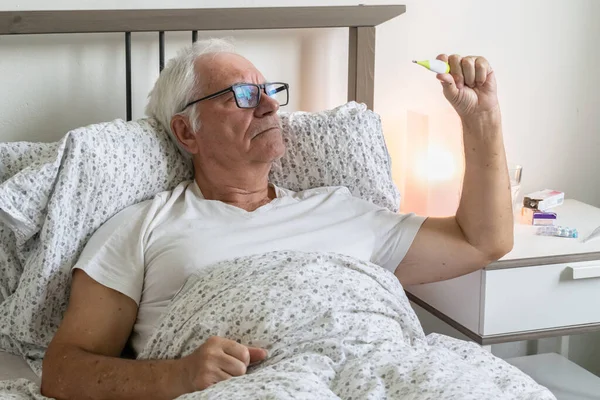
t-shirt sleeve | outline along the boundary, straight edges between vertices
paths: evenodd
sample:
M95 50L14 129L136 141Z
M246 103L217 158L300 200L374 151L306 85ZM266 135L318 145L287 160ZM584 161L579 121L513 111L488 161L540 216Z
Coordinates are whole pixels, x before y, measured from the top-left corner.
M406 214L397 214L387 209L381 208L373 212L373 217L369 219L373 222L372 228L375 235L375 244L371 262L381 266L393 273L404 258L413 242L422 224L427 218L412 213Z
M93 235L88 242L73 269L77 268L83 270L93 279L103 285L119 292L134 300L139 305L143 287L144 273L144 223L147 216L150 202L146 201L129 207L118 213L101 226Z

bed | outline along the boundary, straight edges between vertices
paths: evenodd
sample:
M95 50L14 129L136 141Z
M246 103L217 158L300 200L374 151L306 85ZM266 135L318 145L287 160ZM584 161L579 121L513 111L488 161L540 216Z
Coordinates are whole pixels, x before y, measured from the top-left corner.
M163 180L169 180L167 187L156 187L156 181L141 181L135 196L126 199L128 204L110 204L103 214L112 215L129 204L133 204L190 177L186 164L164 149L164 132L152 121L132 121L132 96L131 37L137 32L157 32L159 39L159 70L165 66L164 33L170 31L191 31L190 39L195 42L198 30L276 29L343 27L349 28L348 87L348 104L330 112L313 115L284 115L284 131L298 129L304 133L316 124L306 119L320 118L316 125L338 130L350 121L362 136L344 142L331 131L321 136L321 148L326 134L334 135L331 144L350 153L340 155L340 168L348 168L371 179L354 186L338 179L345 174L338 171L318 185L348 186L352 193L397 212L399 196L390 176L390 160L382 137L380 120L372 111L373 101L376 26L405 12L403 5L224 9L49 11L0 12L0 35L20 35L62 33L123 32L125 44L125 64L126 120L96 125L69 132L61 142L45 146L29 144L0 148L0 155L17 163L28 161L27 167L29 174L16 183L25 184L41 173L45 174L36 187L18 188L11 193L13 203L12 214L0 190L0 211L12 215L28 214L23 230L15 229L15 241L26 254L28 240L37 240L42 225L51 221L53 228L71 232L77 224L69 226L58 217L63 211L55 198L62 190L73 190L82 180L98 178L82 174L76 166L89 161L90 148L102 149L93 155L118 153L113 143L126 144L130 150L140 148L138 155L158 157L161 165L169 165ZM227 296L235 296L239 288L238 263L255 267L257 271L288 268L312 262L314 284L322 281L316 272L325 269L333 274L341 268L351 269L346 282L339 281L348 287L365 285L366 296L359 301L370 309L373 317L353 321L357 332L375 327L383 303L397 317L394 323L405 329L401 338L390 336L387 344L357 358L345 378L337 381L340 393L366 398L376 392L384 399L386 391L409 396L418 394L425 388L452 398L461 398L461 391L474 388L484 377L494 376L493 387L481 387L470 393L475 399L492 389L512 394L512 398L551 399L552 395L516 369L496 359L473 344L434 335L426 338L397 280L371 265L328 255L287 253L269 254L272 264L267 265L259 257L249 257L220 265L213 279L228 288ZM69 251L69 259L56 261L58 275L45 280L45 292L24 293L20 305L13 306L13 331L25 337L31 337L33 322L49 323L50 329L34 340L16 341L0 334L0 346L11 351L0 353L0 394L21 399L40 399L38 385L44 344L58 323L67 291L69 268L85 241L98 224L78 233L78 241ZM191 278L170 307L171 320L160 327L160 335L138 357L155 359L179 357L186 349L198 345L197 340L178 344L176 336L190 321L196 321L195 330L212 330L205 323L210 317L192 297L201 281ZM384 374L377 387L359 384L375 382L366 375L361 378L350 374L372 360L374 369L381 360L402 359L408 360L402 368L410 369L412 364L421 366L421 375L401 385L390 381L394 374ZM313 144L300 143L298 148L280 168L284 170L307 156L308 147L315 154L320 150ZM44 274L26 269L22 277L8 284L19 294L23 280L45 279ZM316 184L296 175L298 182L285 181L291 173L278 171L280 177L291 190ZM286 384L300 392L307 389L320 390L303 380L287 378ZM307 356L290 367L300 377L306 360L321 366L322 358ZM42 305L30 306L40 295L60 305L49 311ZM331 313L343 313L343 292L339 291L332 304ZM417 344L426 354L426 358L406 353L406 343ZM463 375L450 367L455 361L468 370L479 369L479 374ZM217 394L223 398L232 398L242 392L234 385ZM78 188L75 205L96 195ZM39 200L33 207L18 200L24 193ZM444 379L430 379L437 371L431 365L440 366L447 374ZM275 358L284 358L287 350L283 347L270 349ZM285 315L285 310L277 309L280 304L274 301L271 315ZM262 385L259 373L249 384L256 389ZM270 282L273 288L288 276L279 276ZM20 314L25 315L23 329L19 327ZM307 304L296 300L295 307L304 308ZM373 279L369 286L363 282L366 275ZM332 157L325 152L320 155L321 161ZM290 134L288 152L296 135ZM110 138L105 142L98 142L103 134ZM255 300L259 301L265 294L257 292ZM449 382L458 382L458 387L449 388ZM305 398L316 398L310 390ZM162 347L165 342L179 345ZM240 281L246 287L248 276ZM121 167L112 166L119 175ZM382 189L373 195L373 187ZM404 377L407 371L395 371ZM356 159L353 152L363 152ZM7 231L0 226L0 236ZM272 341L272 337L264 337L265 342ZM297 287L297 293L308 289Z
M31 380L37 383L40 381L38 376L34 373L23 359L19 356L0 351L0 380L10 380L23 378Z
M62 33L69 34L123 32L126 46L126 81L124 85L126 93L126 121L132 120L132 95L131 36L137 32L156 32L159 36L159 70L165 66L165 32L176 31L190 31L190 41L198 40L198 31L219 30L279 29L347 27L349 31L348 90L348 101L355 100L372 108L373 99L375 50L375 26L405 13L405 5L388 5L383 6L343 6L321 7L261 8L132 10L44 11L30 11L0 12L0 35L36 35ZM0 380L21 377L38 379L21 357L0 352Z

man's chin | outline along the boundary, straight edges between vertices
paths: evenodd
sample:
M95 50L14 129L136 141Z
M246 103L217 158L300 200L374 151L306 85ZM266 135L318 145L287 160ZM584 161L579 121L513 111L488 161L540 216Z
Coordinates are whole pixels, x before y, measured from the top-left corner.
M285 145L282 138L276 138L269 134L264 135L259 135L264 138L257 140L253 146L252 153L254 153L254 158L258 160L259 159L263 162L272 162L277 160L281 158L285 155L286 149ZM269 138L270 136L271 140L263 140Z

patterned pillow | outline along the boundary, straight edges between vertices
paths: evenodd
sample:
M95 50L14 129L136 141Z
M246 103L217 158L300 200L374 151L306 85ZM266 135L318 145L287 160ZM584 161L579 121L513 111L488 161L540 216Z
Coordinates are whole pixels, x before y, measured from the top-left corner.
M109 218L128 206L153 197L156 193L170 189L192 176L190 167L156 121L148 119L127 123L121 120L88 126L69 132L60 142L50 144L0 143L0 276L0 349L23 355L37 373L41 372L41 357L62 318L68 299L71 268L91 234Z
M116 121L93 125L70 132L58 143L0 143L0 349L25 355L35 371L40 372L42 355L61 320L67 303L71 268L92 233L109 218L128 206L153 197L157 193L169 189L192 176L192 170L157 122L151 118L132 122ZM362 105L352 102L332 110L316 113L281 113L287 152L274 166L270 178L276 185L294 190L300 190L321 186L348 186L352 194L397 212L400 198L391 178L390 162L383 136L379 117Z
M396 212L399 210L400 194L392 179L391 172L391 163L383 135L379 116L366 108L364 104L351 102L334 109L321 112L310 113L304 112L280 113L287 150L285 156L275 164L271 172L271 181L277 185L296 191L322 186L346 186L354 195Z

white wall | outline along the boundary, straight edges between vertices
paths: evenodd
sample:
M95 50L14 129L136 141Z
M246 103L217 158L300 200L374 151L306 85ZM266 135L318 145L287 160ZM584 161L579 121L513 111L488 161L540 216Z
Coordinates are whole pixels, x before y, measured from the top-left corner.
M461 54L482 54L489 58L497 74L508 157L524 166L523 192L549 187L564 190L568 196L600 206L599 160L600 142L600 76L596 71L600 61L597 44L600 33L600 2L593 0L554 1L520 0L491 1L465 0L448 1L434 0L408 0L407 14L386 24L378 30L379 39L376 72L376 108L392 126L401 115L398 111L413 110L434 116L447 106L439 93L439 86L435 79L407 63L412 58L428 58L442 52L455 52Z
M377 31L375 109L381 114L392 152L398 152L402 142L406 112L410 110L429 115L447 114L448 106L433 75L411 64L409 60L435 57L440 52L486 55L493 64L499 83L508 158L524 165L523 192L549 187L565 191L567 195L600 207L600 55L597 44L600 34L600 2L596 0L503 0L415 0L381 1L361 0L365 4L407 4L406 14L380 26ZM98 35L57 35L50 37L0 37L0 140L55 140L68 130L86 124L124 116L124 55L122 34ZM290 109L316 110L335 106L345 101L347 38L344 30L334 29L310 32L215 32L236 37L242 51L270 78L291 82L293 88ZM75 0L31 1L1 0L0 10L199 7L197 0L89 0L85 2ZM157 75L156 34L134 34L134 117L142 117L146 95ZM576 337L571 346L575 360L600 375L600 335ZM299 1L210 0L201 2L204 7L234 7L355 4L359 1ZM189 34L175 33L167 36L168 56L190 40ZM494 352L504 356L522 354L533 346L524 343L511 346L495 346ZM441 329L431 318L423 316L429 329Z

